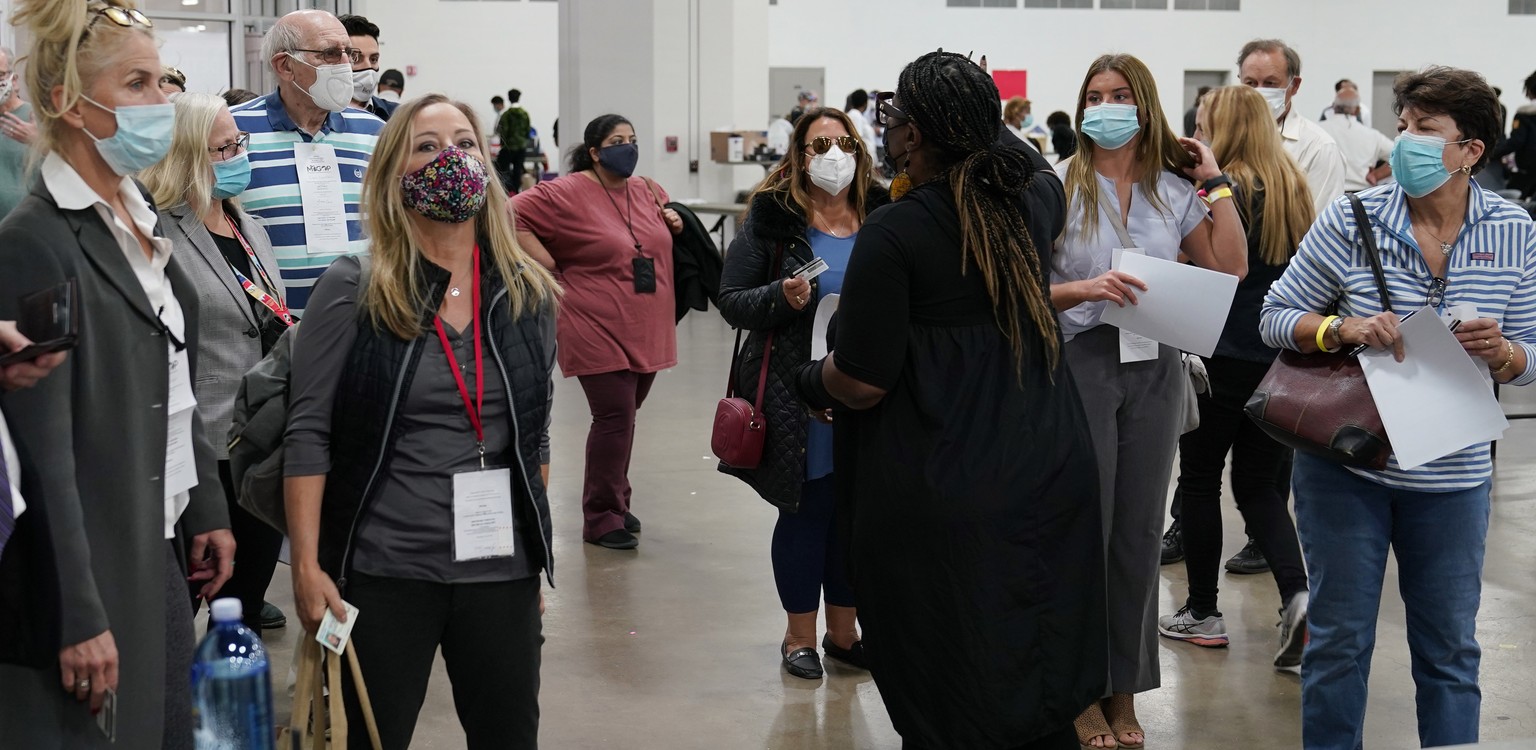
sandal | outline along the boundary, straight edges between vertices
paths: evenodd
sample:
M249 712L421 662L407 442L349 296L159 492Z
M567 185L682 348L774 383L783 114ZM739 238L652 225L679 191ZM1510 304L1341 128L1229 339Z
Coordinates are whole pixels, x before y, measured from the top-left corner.
M1134 708L1134 695L1127 693L1113 693L1106 702L1107 708L1106 715L1119 747L1125 750L1139 750L1144 747L1145 733L1137 719ZM1141 734L1143 738L1142 742L1132 744L1122 738L1129 733Z
M781 645L780 654L784 670L794 676L804 679L817 680L823 677L824 671L819 657L814 648L802 648L786 653L788 643L786 639Z
M1085 709L1074 722L1074 726L1080 746L1086 750L1112 750L1118 746L1115 736L1103 713L1097 701ZM1096 738L1103 738L1105 743L1102 747L1093 745L1092 740Z

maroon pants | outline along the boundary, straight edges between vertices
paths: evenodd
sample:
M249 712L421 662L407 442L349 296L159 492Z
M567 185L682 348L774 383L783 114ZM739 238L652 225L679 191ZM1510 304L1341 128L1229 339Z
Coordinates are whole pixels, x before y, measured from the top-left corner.
M625 515L629 511L632 489L627 476L633 445L637 411L643 403L655 379L655 373L643 374L625 370L577 377L587 397L592 417L592 424L588 435L583 492L584 540L592 542L613 531L623 528Z

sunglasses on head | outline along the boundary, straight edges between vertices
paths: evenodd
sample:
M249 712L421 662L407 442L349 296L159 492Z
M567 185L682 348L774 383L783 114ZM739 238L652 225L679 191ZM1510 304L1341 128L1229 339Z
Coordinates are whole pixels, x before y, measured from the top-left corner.
M836 137L820 136L813 139L806 146L816 155L825 155L835 143L844 153L854 154L862 147L861 141L856 136L846 135Z
M148 28L154 28L151 20L137 9L125 8L113 5L108 5L93 12L97 15L104 18L121 27L128 28L136 25Z

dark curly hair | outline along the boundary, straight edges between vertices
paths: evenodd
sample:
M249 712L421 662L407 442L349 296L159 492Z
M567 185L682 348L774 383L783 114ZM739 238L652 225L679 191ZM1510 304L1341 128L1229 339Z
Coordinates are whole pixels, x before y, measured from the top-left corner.
M616 114L606 114L593 119L586 127L582 143L576 145L570 150L568 160L571 173L594 169L595 164L590 154L590 149L600 149L603 141L612 134L615 129L622 125L634 126L627 118Z

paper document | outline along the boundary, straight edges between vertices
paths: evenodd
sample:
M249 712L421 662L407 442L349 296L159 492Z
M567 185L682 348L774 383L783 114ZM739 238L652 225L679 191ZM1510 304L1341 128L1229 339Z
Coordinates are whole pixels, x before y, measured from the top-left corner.
M830 294L819 301L817 310L813 321L811 361L817 361L824 358L829 352L826 340L826 336L830 321L839 304L840 294Z
M1136 288L1137 304L1120 307L1112 303L1106 305L1101 321L1189 353L1207 357L1212 355L1225 325L1238 282L1238 277L1193 266L1133 253L1121 253L1116 259L1115 268L1144 282L1148 287L1146 292Z
M1473 445L1501 438L1509 423L1479 370L1486 369L1466 352L1439 316L1426 307L1399 325L1405 351L1404 363L1396 362L1390 350L1370 349L1359 357L1370 389L1399 464L1403 469L1413 469Z

